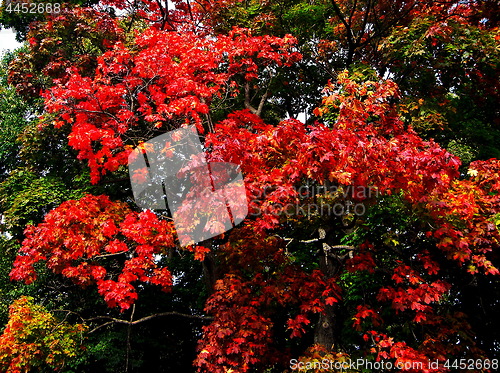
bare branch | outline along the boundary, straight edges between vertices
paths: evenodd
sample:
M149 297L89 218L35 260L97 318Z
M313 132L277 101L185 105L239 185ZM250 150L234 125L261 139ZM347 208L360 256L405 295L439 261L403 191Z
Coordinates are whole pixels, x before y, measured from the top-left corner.
M249 109L251 113L256 114L254 115L260 116L262 112L265 102L266 102L269 95L269 89L266 90L266 91L262 96L260 100L258 108L256 109L251 105L250 90L250 84L248 81L245 85L245 103L244 101L245 108Z
M262 96L257 110L256 115L259 116L261 115L263 108L264 105L266 101L269 94L269 92L267 89L266 91L263 96Z
M110 320L106 325L114 323L129 325L135 325L158 317L171 316L175 316L182 317L190 319L211 321L214 317L186 314L181 313L174 311L170 312L159 313L147 316L133 321L129 320L125 320L108 316L98 316L93 318L87 319L87 321L102 320Z
M257 113L257 109L256 109L251 105L250 90L250 84L248 81L245 85L245 99L244 104L246 109L247 108L251 113L255 114Z
M347 245L332 245L334 246L329 246L330 251L332 249L340 250L342 249L349 250L355 250L357 249L353 246Z

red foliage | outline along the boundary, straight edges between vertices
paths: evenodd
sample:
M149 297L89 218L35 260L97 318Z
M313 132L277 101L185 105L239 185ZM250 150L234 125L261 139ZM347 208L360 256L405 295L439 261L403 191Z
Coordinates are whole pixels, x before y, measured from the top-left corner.
M217 125L215 133L207 135L206 144L213 148L212 160L223 160L241 165L250 196L261 196L268 187L272 192L266 194L266 199L262 205L250 207L263 213L262 223L268 228L278 221L273 215L272 204L286 204L297 199L296 187L305 178L323 185L327 179L331 184L359 187L371 187L382 193L393 194L402 191L407 199L413 202L424 201L430 192L437 190L444 191L458 174L459 161L433 141L425 141L409 128L405 128L395 112L395 105L389 103L389 98L397 96L397 89L392 82L369 82L361 84L355 82L345 73L339 77L339 82L326 91L332 94L324 99L324 106L317 111L328 119L335 114L335 122L331 126L318 123L308 127L296 120L285 120L277 126L265 125L262 120L246 111L234 113Z
M44 260L48 268L72 280L79 285L85 286L96 284L100 293L110 307L119 307L123 310L129 308L137 298L136 287L132 284L138 281L158 285L167 292L172 285L172 278L168 269L158 267L155 256L163 253L174 245L173 227L172 223L160 220L150 211L138 213L132 211L123 203L110 201L108 197L88 195L77 201L67 201L47 214L43 222L36 227L30 226L25 230L26 237L10 275L13 280L21 280L28 284L36 280L35 264ZM119 272L112 268L113 263L118 263L121 268Z
M71 127L69 144L78 151L78 158L87 160L91 170L92 182L97 182L102 174L118 170L119 165L125 165L133 143L127 143L130 138L140 141L136 134L145 126L163 130L171 128L171 123L196 123L200 132L204 132L201 117L208 112L208 106L214 96L221 96L227 89L236 90L236 83L226 86L227 81L240 75L247 81L255 79L260 68L269 65L289 65L301 57L298 53L290 51L296 40L289 36L282 38L268 36L254 37L245 29L234 29L228 36L222 35L217 38L200 36L192 32L177 33L149 29L136 37L136 46L132 49L119 42L112 49L99 57L96 73L93 78L83 77L77 70L73 70L67 83L58 85L45 94L47 111L58 114L58 119L54 121L56 128L68 123ZM228 64L225 70L219 69L222 63Z
M326 279L319 270L310 274L304 273L294 266L288 266L268 279L258 273L253 279L245 281L238 275L228 275L217 283L215 292L208 302L206 309L214 315L214 321L204 329L204 337L200 344L200 352L195 363L202 369L212 372L225 372L229 369L240 372L248 372L254 366L273 364L282 361L286 358L286 351L278 350L273 346L273 335L277 326L272 318L274 313L272 305L284 307L294 307L298 310L293 317L289 317L286 323L291 338L303 336L304 328L311 323L310 316L324 312L325 308L340 299L340 289L334 279Z
M470 180L456 180L448 191L434 195L429 202L429 208L435 220L437 228L434 232L427 232L438 240L437 246L450 258L461 263L468 264L467 270L471 273L482 271L487 274L499 275L499 270L493 264L489 258L500 245L500 234L497 228L500 224L499 216L500 212L500 184L498 178L500 174L500 162L495 159L487 161L477 161L472 163L469 170Z

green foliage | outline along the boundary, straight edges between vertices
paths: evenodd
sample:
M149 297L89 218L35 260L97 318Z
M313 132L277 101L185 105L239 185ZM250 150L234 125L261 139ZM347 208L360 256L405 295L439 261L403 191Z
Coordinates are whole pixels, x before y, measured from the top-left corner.
M23 293L17 293L16 290L17 286L10 281L9 274L10 271L17 252L21 246L14 239L8 239L5 234L1 234L0 237L0 322L2 326L7 324L8 316L8 309L12 301L20 296Z
M19 169L12 172L9 178L0 184L0 207L3 212L5 220L5 230L16 237L22 236L22 232L27 224L36 224L41 221L44 215L49 211L68 199L75 199L79 198L85 194L85 189L74 189L65 184L61 178L48 176L46 177L37 177L36 174L25 169Z
M0 182L6 178L8 174L20 164L20 159L19 154L21 146L19 137L37 112L35 107L29 105L18 95L13 87L7 84L7 67L14 57L14 53L8 53L1 56L0 69L0 169Z
M332 10L331 3L327 1L310 2L300 1L288 7L282 7L283 14L281 19L283 23L283 28L294 35L300 35L305 40L313 38L317 38L321 39L331 35L332 27L332 23L328 20Z
M466 167L475 159L477 159L478 154L478 150L468 145L462 141L458 140L451 140L448 144L447 150L461 159L463 165Z
M420 112L413 116L411 123L421 133L428 137L437 137L444 143L459 141L471 147L477 158L486 159L500 156L499 130L496 122L500 112L498 104L500 100L498 74L500 67L500 52L498 48L499 33L497 29L492 30L454 20L441 21L433 16L414 19L407 27L395 27L390 36L385 39L381 47L385 62L391 64L391 71L405 96L425 101L419 104Z

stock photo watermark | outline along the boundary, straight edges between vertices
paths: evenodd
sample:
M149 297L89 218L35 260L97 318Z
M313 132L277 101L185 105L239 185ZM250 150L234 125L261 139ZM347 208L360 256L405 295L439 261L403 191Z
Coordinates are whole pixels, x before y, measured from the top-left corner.
M139 207L146 209L168 210L173 220L181 246L192 245L226 232L243 221L248 212L248 205L243 177L238 165L226 162L208 162L195 126L188 126L161 135L142 144L131 153L128 160L130 178L135 201Z
M366 205L364 201L378 197L378 189L373 187L368 187L348 185L346 186L328 185L311 185L307 184L301 186L296 189L297 197L296 201L284 204L280 203L274 203L263 207L261 203L273 194L274 188L270 187L266 187L262 191L254 192L251 196L251 204L253 208L248 215L251 216L259 216L265 213L270 213L275 216L284 216L288 217L297 216L303 216L309 218L316 216L336 216L340 217L349 215L362 216L366 214Z
M374 361L361 358L357 359L347 359L343 361L324 359L317 361L301 361L297 359L291 359L289 367L292 371L305 372L313 370L326 371L353 372L357 372L361 370L378 371L389 371L394 369L398 369L406 371L412 370L423 371L436 370L441 368L448 369L472 370L493 369L497 370L499 366L499 359L456 359L436 360L418 361L397 361L384 360Z
M142 209L167 210L172 217L181 247L198 243L226 232L242 222L247 216L254 217L264 214L268 215L292 217L297 216L311 218L319 216L362 216L367 212L364 201L378 197L378 190L372 187L305 184L290 192L295 196L294 202L286 203L272 203L276 187L267 187L248 196L242 173L238 165L226 162L209 162L205 153L195 126L190 126L165 133L139 145L130 155L128 161L130 179L135 202Z

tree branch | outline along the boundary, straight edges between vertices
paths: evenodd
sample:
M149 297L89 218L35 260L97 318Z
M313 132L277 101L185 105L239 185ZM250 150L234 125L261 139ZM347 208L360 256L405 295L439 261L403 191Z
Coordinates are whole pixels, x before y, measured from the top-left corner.
M100 328L107 325L113 324L113 323L129 325L136 325L141 323L158 317L171 316L177 316L186 318L190 319L211 321L214 318L209 316L204 316L185 314L174 311L170 312L159 313L147 316L133 321L131 320L127 320L116 318L109 316L99 316L88 319L85 321L102 320L111 320L104 324L99 326L91 331L91 333Z
M250 90L250 84L248 81L245 85L245 103L244 101L245 108L249 109L251 113L256 114L254 115L260 116L262 112L263 108L264 105L269 95L269 91L268 88L261 98L259 104L258 108L256 109L251 105Z
M348 67L352 62L352 60L356 46L352 29L335 0L331 1L334 11L346 29L347 38L348 44L348 54L346 64Z
M367 25L371 9L371 1L369 0L366 5L365 13L364 15L363 22L360 33L355 43L357 47L358 46L359 46L365 32L366 25Z

